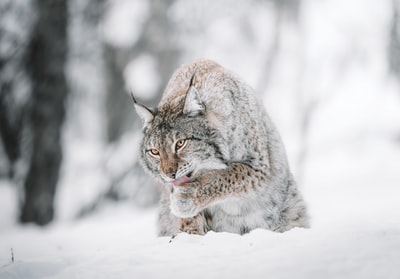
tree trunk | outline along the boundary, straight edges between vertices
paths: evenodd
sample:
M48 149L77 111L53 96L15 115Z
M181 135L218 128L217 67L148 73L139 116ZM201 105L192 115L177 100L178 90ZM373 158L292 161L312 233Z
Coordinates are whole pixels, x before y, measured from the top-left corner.
M41 0L36 2L38 11L38 20L34 29L30 47L29 68L32 81L32 96L28 122L32 135L32 155L29 169L25 184L25 198L20 219L23 222L33 222L43 226L53 220L54 212L53 201L59 174L59 170L62 158L61 139L61 131L65 113L64 103L67 93L67 87L64 69L66 60L67 46L67 0Z
M22 113L17 114L14 121L12 121L12 117L10 117L9 102L7 99L11 98L12 89L10 84L3 84L0 87L0 137L1 137L5 152L10 163L10 170L9 177L12 178L13 174L13 169L12 167L15 162L20 156L20 138L22 126Z
M390 70L394 75L400 79L400 0L393 0L393 12L391 25L390 30L390 39L388 52L389 60L389 64Z
M30 87L25 68L26 62L27 48L32 30L32 24L34 17L30 1L17 1L7 0L0 2L0 103L0 142L1 148L5 152L0 154L0 164L3 163L2 167L6 166L6 169L0 169L0 177L7 175L9 179L15 179L19 174L16 175L16 169L17 161L21 159L21 140L23 128L23 123L26 107L26 101L29 97L30 91Z

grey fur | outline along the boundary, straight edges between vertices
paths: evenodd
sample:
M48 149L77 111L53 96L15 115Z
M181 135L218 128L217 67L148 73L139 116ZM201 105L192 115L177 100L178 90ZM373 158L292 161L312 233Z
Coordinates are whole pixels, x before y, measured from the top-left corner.
M308 227L308 218L305 205L290 171L283 144L277 131L254 92L248 85L213 61L203 60L182 66L175 72L167 86L157 110L150 110L143 106L135 103L136 108L143 121L143 138L141 144L141 163L147 172L164 185L162 190L159 217L159 236L173 235L182 231L190 233L203 234L210 230L230 232L241 234L246 233L256 228L263 228L274 231L281 232L297 227ZM189 182L173 186L172 181L186 175L191 175ZM183 147L179 150L177 143L179 139L186 140Z

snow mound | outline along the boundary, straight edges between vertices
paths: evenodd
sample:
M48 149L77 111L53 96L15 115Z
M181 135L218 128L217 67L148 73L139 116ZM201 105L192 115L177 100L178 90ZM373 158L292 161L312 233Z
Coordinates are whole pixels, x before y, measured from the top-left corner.
M294 229L285 233L276 233L260 229L254 230L244 236L228 233L220 233L210 232L204 236L190 235L183 233L174 238L166 237L157 238L155 231L155 210L136 210L127 205L111 207L78 223L55 225L44 230L35 227L15 228L3 233L0 242L0 278L189 278L258 278L399 278L398 260L400 255L400 225L370 229L360 225L357 229L344 226L335 228L321 227L310 229ZM13 248L14 262L11 262L11 248Z

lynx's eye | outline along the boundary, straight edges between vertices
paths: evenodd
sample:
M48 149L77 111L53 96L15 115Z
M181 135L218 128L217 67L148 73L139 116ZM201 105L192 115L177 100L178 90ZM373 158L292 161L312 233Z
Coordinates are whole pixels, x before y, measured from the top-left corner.
M154 156L158 156L159 155L159 151L156 149L153 148L149 150L150 154Z
M184 148L185 144L186 146L186 141L185 139L181 139L177 141L175 145L175 151L177 151L183 148Z

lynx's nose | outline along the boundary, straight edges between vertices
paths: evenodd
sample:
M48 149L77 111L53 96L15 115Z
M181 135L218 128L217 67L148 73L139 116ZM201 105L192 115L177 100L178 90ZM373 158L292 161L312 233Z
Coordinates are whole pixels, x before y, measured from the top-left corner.
M170 171L166 173L167 177L174 179L175 179L176 175L176 173L171 171Z
M167 177L174 180L176 179L176 175L177 169L178 167L176 163L167 162L169 161L167 159L166 162L164 161L161 162L161 170L164 174Z

